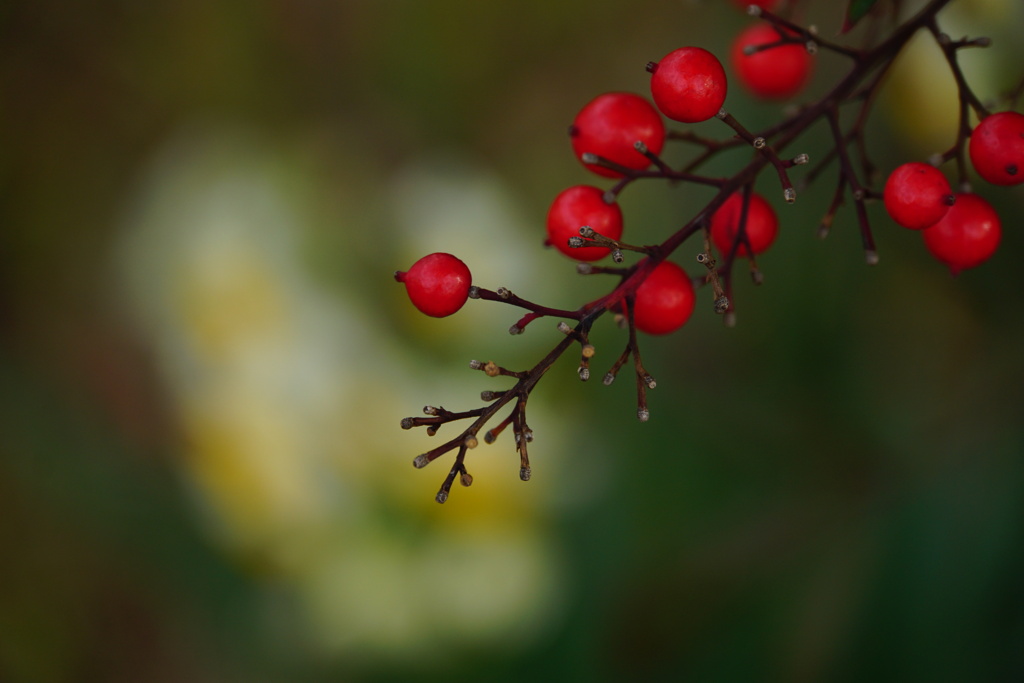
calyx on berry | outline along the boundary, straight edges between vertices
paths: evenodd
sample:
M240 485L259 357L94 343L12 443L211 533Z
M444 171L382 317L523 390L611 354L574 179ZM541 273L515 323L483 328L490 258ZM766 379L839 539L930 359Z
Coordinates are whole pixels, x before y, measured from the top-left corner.
M654 156L660 154L665 140L665 126L660 114L648 100L637 94L621 92L613 92L599 95L581 109L569 130L572 147L577 157L589 170L606 177L622 177L622 173L599 165L583 161L583 155L588 153L599 156L628 169L639 170L647 168L651 163L650 159L636 149L635 144L641 141Z
M396 270L395 277L396 281L404 283L409 297L414 306L426 315L434 317L445 317L458 311L465 303L468 298L472 277L469 269L459 258L447 253L438 252L424 256L413 264L406 272Z
M557 196L549 209L547 216L547 243L569 257L579 261L596 261L608 255L610 249L606 247L594 247L588 246L576 248L570 247L568 243L570 238L579 236L581 227L588 226L598 233L615 241L621 237L623 229L623 217L619 206L616 202L609 203L605 201L603 191L596 187L585 185L578 185L566 189Z
M955 200L949 182L940 170L928 164L920 162L910 162L897 167L889 176L883 189L883 200L886 210L894 221L905 228L917 230L926 228L938 222L947 212Z
M941 220L922 231L925 244L934 257L948 266L954 275L965 269L977 266L988 260L995 253L1001 238L1001 222L995 209L983 197L970 193L957 193L955 203Z
M656 106L667 118L686 123L693 123L707 120L715 116L721 109L727 95L727 78L720 61L711 53L700 47L683 47L672 51L656 63L648 64L648 70L652 72L651 91Z
M691 280L684 270L674 262L663 261L654 268L636 291L633 309L634 322L638 330L654 335L668 334L682 326L689 318L695 306L695 294Z
M787 99L799 93L805 86L811 73L812 59L805 46L799 43L787 43L746 54L747 49L777 43L783 38L772 25L760 23L751 26L742 31L734 41L731 50L731 64L741 84L755 96L764 99Z
M1024 182L1024 114L1010 111L1006 111L987 116L975 128L971 135L969 145L969 155L973 166L981 177L992 184L1001 185L1016 185Z
M745 224L745 237L750 249L746 244L741 242L736 253L738 256L749 257L751 251L755 254L760 254L769 248L778 234L778 221L776 213L770 203L759 194L751 193ZM713 215L710 222L711 240L722 255L728 255L739 236L742 215L743 199L743 192L736 192L729 197Z

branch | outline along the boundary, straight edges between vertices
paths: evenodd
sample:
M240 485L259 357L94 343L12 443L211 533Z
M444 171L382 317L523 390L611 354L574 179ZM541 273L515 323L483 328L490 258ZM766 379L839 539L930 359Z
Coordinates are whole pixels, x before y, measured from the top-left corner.
M624 189L636 181L656 179L714 187L717 192L698 213L657 245L634 246L601 235L584 225L579 236L570 239L579 246L611 247L616 264L623 260L625 251L644 255L632 266L610 267L582 263L577 266L578 273L615 275L617 283L607 294L574 310L551 308L522 299L503 287L495 291L472 287L471 297L514 305L529 311L509 330L515 334L540 317L562 318L557 327L564 336L536 365L525 371L510 371L491 362L472 361L471 367L493 377L508 377L516 381L510 388L480 394L487 406L461 412L425 407L426 417L402 419L403 429L424 426L432 436L442 424L469 419L470 423L458 436L416 457L412 463L420 469L447 452L457 451L454 462L435 499L445 503L456 475L466 487L473 482L465 466L466 452L478 445L477 434L506 407L510 410L498 424L484 433L483 440L490 445L511 424L520 461L520 478L525 481L533 476L526 445L534 439L525 419L528 398L552 365L573 345L580 344L579 379L588 380L595 350L588 337L593 323L608 311L620 313L628 329L626 347L604 377L603 384L610 385L629 358L633 357L637 392L637 416L642 422L650 419L646 392L657 384L643 365L633 315L637 291L653 270L696 233L702 233L702 246L696 260L707 268L705 283L711 285L716 313L726 313L727 324L734 319L730 272L742 244L750 252L745 219L755 179L769 166L777 172L787 203L797 197L788 170L809 160L805 153L784 160L781 153L818 121L826 121L835 146L806 177L810 182L833 160L839 163L837 190L818 231L826 234L849 188L853 197L868 263L878 262L864 201L876 195L868 187L874 170L864 146L864 130L878 90L890 65L914 34L925 27L942 43L934 16L952 0L931 0L917 14L895 29L889 37L871 49L852 49L832 42L769 12L760 12L761 17L781 28L786 42L805 42L850 58L850 70L824 96L760 131L750 131L724 110L718 116L736 135L719 141L685 131L669 133L668 138L704 148L692 161L675 170L639 142L635 148L652 162L648 169L631 170L595 155L584 155L583 161L617 171L623 176L605 194L606 201L614 201ZM710 218L733 193L741 190L745 192L739 232L720 268L711 255L708 228ZM720 152L747 144L757 153L730 178L715 178L694 173ZM960 89L962 108L969 106L981 115L984 109L967 86L955 58L956 50L980 44L976 41L946 42L943 49ZM841 105L851 102L862 103L849 130L843 132L839 112ZM856 144L863 182L852 161L847 147ZM760 273L751 257L751 271L757 283ZM957 154L962 154L963 137L959 138Z

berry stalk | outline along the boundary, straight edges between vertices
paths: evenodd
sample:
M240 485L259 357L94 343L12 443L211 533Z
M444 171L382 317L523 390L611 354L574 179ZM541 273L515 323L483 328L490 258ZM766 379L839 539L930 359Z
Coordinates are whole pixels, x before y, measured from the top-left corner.
M987 112L969 87L956 59L957 50L986 44L984 40L951 42L938 28L936 15L953 0L932 0L874 47L850 48L818 37L816 33L769 11L757 14L778 32L778 40L742 52L764 57L801 45L808 53L824 48L850 59L849 70L825 94L778 122L752 130L722 107L726 92L724 72L712 54L699 48L682 48L649 65L653 98L664 116L684 123L718 117L733 134L720 140L684 131L665 131L659 113L643 98L627 93L607 93L585 105L569 129L573 151L588 170L616 181L608 191L581 185L561 193L548 216L548 242L573 259L578 255L580 274L612 275L618 280L608 293L573 310L548 307L520 298L504 287L494 291L472 286L466 297L507 303L529 311L509 330L519 334L533 320L555 317L563 337L532 369L512 372L492 363L470 365L492 377L514 378L512 387L480 394L487 406L462 412L434 409L427 417L403 419L402 428L425 426L432 436L443 423L472 420L458 436L414 459L419 468L446 453L457 450L454 464L436 497L444 503L456 475L464 485L473 482L465 467L466 452L477 445L477 434L502 410L511 407L508 414L483 436L489 444L511 425L520 462L520 476L524 481L533 476L526 445L534 437L525 420L528 397L555 362L574 345L580 345L579 379L589 380L595 350L588 340L592 325L610 311L628 331L625 347L603 378L610 385L631 357L636 383L638 419L650 419L647 393L656 383L642 363L638 332L665 334L683 325L693 309L694 285L710 284L715 313L724 313L727 325L735 322L731 272L738 258L747 258L755 284L764 278L753 258L773 241L778 224L770 204L752 190L762 170L775 169L785 202L796 201L796 190L788 171L809 161L807 153L786 159L783 153L817 122L827 125L833 145L804 176L801 187L811 186L829 166L836 166L836 189L818 231L826 235L848 193L852 198L867 262L877 263L877 250L865 203L884 196L873 188L875 168L868 156L865 140L870 113L891 65L914 34L926 29L941 47L960 92L961 126L955 145L939 161L955 158L962 181L966 172L965 149L969 108L983 117ZM990 255L998 241L998 221L974 198L962 199L973 211L950 210L948 185L942 186L941 178L909 176L910 193L902 193L889 210L903 216L902 224L925 233L929 249L953 269L975 266ZM622 222L616 199L631 183L655 179L716 188L714 196L693 216L656 245L634 246L621 240ZM719 153L747 145L753 156L730 177L714 178L698 174L699 169ZM696 259L707 275L693 280L669 258L697 233L702 235ZM986 150L997 179L1024 180L1024 162L1011 150L1009 160ZM675 169L661 157L664 142L684 142L698 148L694 158ZM1001 151L1018 122L1014 119L994 131L992 149ZM588 263L610 254L618 265L626 252L641 255L632 265L608 267ZM970 259L952 260L950 248L972 250ZM859 104L850 124L844 128L842 109ZM964 243L965 226L986 237ZM712 255L712 242L723 258Z

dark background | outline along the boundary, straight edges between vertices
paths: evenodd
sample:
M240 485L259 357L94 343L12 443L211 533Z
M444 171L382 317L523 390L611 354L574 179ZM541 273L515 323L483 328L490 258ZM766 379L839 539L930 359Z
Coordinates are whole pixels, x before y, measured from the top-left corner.
M881 263L865 267L851 206L822 243L814 233L835 185L830 171L786 207L770 172L758 184L783 218L780 240L761 260L764 286L737 280L738 327L726 330L704 302L680 333L644 341L644 362L657 378L648 425L636 422L632 382L579 384L571 358L557 364L531 399L533 482L522 484L509 434L469 455L476 483L439 507L432 501L449 459L417 472L408 463L434 442L397 424L425 404L475 408L477 391L500 386L466 370L470 357L526 368L553 346L558 334L543 320L515 339L504 332L519 315L489 302L471 302L454 318L427 321L414 312L390 274L429 251L453 251L468 263L477 282L555 306L576 306L607 283L574 275L571 262L540 246L547 203L566 185L605 182L587 174L571 155L564 130L581 105L604 90L647 91L644 64L685 43L723 54L747 19L727 1L465 3L188 0L182 2L4 3L0 15L0 678L11 681L660 680L1015 680L1024 675L1024 324L1020 188L975 187L1003 215L1004 241L992 261L955 279L928 256L918 234L898 229L871 206ZM949 147L955 131L955 90L938 53L924 41L903 58L872 119L871 152L882 171ZM1022 8L1015 0L959 0L939 18L950 35L992 35L994 48L965 53L965 68L980 97L991 102L1020 79ZM702 189L651 184L629 188L622 198L629 241L654 242L686 221L709 196ZM734 83L727 106L752 128L781 117L783 105L753 103ZM625 339L604 320L596 334L595 376L617 356ZM841 3L807 2L807 19L834 36ZM822 93L846 65L823 53L807 97ZM829 143L816 128L796 148L820 159ZM726 174L746 156L717 159L712 171ZM725 138L725 127L710 121L696 130Z

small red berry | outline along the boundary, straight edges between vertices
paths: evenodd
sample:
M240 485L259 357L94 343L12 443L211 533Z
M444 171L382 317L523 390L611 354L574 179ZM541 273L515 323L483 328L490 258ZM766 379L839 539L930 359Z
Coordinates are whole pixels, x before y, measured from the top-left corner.
M409 297L415 307L428 316L437 317L445 317L458 311L466 302L471 284L471 274L467 266L455 256L445 253L432 253L417 260L407 272L398 271L394 274L396 281L404 283Z
M954 198L949 182L940 170L928 164L920 162L910 162L897 167L888 177L883 192L883 200L886 210L894 221L905 228L919 230L935 224L946 214Z
M743 10L747 10L750 5L755 5L767 11L774 11L779 4L779 0L733 0L733 3Z
M643 97L630 93L615 92L600 95L587 104L577 115L570 129L571 143L576 156L582 160L582 154L589 153L602 157L627 168L637 170L647 168L652 162L633 147L637 141L642 141L653 154L660 154L665 140L664 122L656 109ZM583 163L589 170L606 177L620 177L622 173L594 164Z
M775 212L770 203L757 193L752 193L749 201L745 231L747 239L754 254L761 254L772 244L778 233L778 220ZM729 255L738 236L742 211L743 195L738 192L731 195L712 216L710 226L712 240L721 254ZM736 252L737 256L750 256L746 245L741 244Z
M651 335L667 334L679 328L688 320L695 306L695 293L689 277L681 267L672 262L664 261L655 267L636 291L633 314L636 328Z
M761 50L749 55L745 53L745 48L775 43L781 39L780 33L773 27L767 24L755 24L742 31L734 41L731 51L731 64L742 85L757 97L765 99L785 99L796 95L807 83L812 68L812 58L802 43L791 43Z
M547 242L566 255L578 261L596 261L606 256L611 250L605 247L585 247L573 248L568 245L569 238L580 235L579 230L580 226L589 226L596 232L611 239L618 240L621 236L623 229L623 216L618 203L605 203L603 190L592 186L580 185L571 187L561 192L552 203L547 216Z
M926 247L940 261L946 264L954 275L964 269L978 266L992 256L998 246L1001 236L1001 222L995 209L982 197L969 193L958 193L954 204L940 221L922 231Z
M657 63L648 66L652 72L651 91L655 104L665 116L676 121L692 123L708 120L716 115L721 109L727 95L727 81L725 72L719 60L711 53L699 47L683 47L669 53Z
M971 135L969 145L969 155L973 166L981 177L992 184L1001 185L1015 185L1024 182L1024 114L1008 111L989 115L978 124Z

